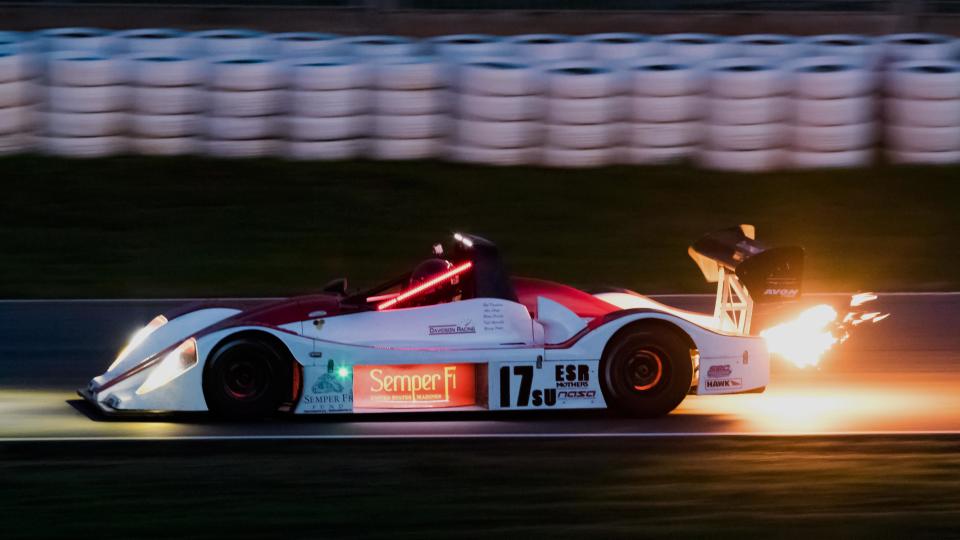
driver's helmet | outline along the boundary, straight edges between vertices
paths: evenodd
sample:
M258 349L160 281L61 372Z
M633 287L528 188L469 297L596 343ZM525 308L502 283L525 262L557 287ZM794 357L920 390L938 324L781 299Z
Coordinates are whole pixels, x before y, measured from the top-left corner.
M420 306L448 302L454 300L459 282L459 277L455 276L437 284L411 298L407 304L411 306ZM444 259L438 258L432 258L419 263L412 272L409 279L408 290L413 288L452 269L454 264Z

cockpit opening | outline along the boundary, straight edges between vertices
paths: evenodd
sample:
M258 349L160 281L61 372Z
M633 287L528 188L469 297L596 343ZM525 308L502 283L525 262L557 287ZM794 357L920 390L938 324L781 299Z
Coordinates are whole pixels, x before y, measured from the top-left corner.
M433 256L419 263L412 271L349 298L346 302L363 305L368 309L380 310L426 306L475 298L499 298L516 301L517 297L508 273L504 267L497 248L492 242L478 236L456 233L447 247L436 245L433 249Z

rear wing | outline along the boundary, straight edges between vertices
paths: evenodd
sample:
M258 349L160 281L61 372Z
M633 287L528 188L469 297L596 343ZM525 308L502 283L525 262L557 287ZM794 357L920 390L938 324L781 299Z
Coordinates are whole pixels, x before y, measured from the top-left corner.
M794 246L770 248L755 240L755 228L751 225L742 225L707 234L689 246L688 252L700 269L707 281L718 283L714 315L718 321L718 329L748 335L754 303L770 303L790 301L799 298L801 291L804 256L803 248Z

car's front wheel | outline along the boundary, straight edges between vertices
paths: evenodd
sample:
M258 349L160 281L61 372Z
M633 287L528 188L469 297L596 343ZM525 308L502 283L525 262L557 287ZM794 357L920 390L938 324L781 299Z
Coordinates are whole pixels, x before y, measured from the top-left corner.
M607 348L601 361L602 380L605 397L611 405L633 416L642 417L655 417L667 414L678 406L686 396L691 385L693 371L689 344L676 332L656 325L630 328L614 338Z
M291 362L270 344L260 340L243 337L234 339L220 346L213 354L205 369L203 380L204 395L209 410L217 416L236 419L262 418L275 413L286 397L286 393L291 385Z

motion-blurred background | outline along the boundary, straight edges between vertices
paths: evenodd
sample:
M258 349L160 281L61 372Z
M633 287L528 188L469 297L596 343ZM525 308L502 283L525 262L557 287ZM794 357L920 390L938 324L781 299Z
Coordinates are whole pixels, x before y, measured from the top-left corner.
M555 25L525 14L538 33L422 35L430 25L411 24L407 35L346 35L316 32L268 32L244 29L179 30L159 27L117 31L84 26L0 33L3 55L0 61L0 151L6 154L34 151L69 157L97 157L125 154L236 157L276 156L303 160L377 159L382 160L439 159L493 165L539 165L562 168L694 161L707 169L761 172L786 168L861 167L874 163L880 146L889 162L946 164L960 162L960 42L948 34L927 33L789 35L772 33L793 15L776 12L766 15L782 21L768 26L739 11L764 8L748 1L714 5L738 13L722 15L733 35L699 33L697 16L685 33L647 34L634 32L659 25L624 21L611 32L591 34L546 33ZM414 13L435 21L435 6L398 3L357 8L303 7L304 17L317 19L317 31L340 25L324 23L324 16L392 17ZM905 24L921 17L900 13L910 4L860 1L795 5L794 9L845 10L834 13L837 18L893 17ZM468 3L463 26L473 26L491 16L470 11L482 7ZM245 9L275 20L272 6ZM947 9L953 2L921 3L923 9ZM582 14L568 9L562 16L577 20ZM205 4L184 12L208 13ZM121 11L135 14L141 8L124 6ZM519 5L507 18L526 13ZM823 30L812 23L804 34ZM627 9L623 4L593 8ZM179 24L195 26L185 15Z
M765 240L804 244L810 253L808 290L945 290L957 287L957 165L960 154L960 2L850 1L826 2L464 2L126 3L3 3L5 32L0 33L0 162L6 197L0 204L1 292L5 297L240 295L289 294L311 290L338 274L367 284L408 265L416 250L455 228L488 235L501 244L515 270L588 286L615 284L655 292L708 292L684 254L686 245L704 232L742 222L754 222Z

